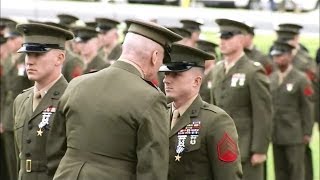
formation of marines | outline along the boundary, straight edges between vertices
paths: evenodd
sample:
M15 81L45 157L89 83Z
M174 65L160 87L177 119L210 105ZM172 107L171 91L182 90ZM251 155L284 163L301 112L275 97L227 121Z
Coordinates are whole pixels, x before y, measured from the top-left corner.
M1 117L0 122L1 146L1 179L15 180L78 179L121 179L154 180L159 179L182 180L220 179L227 180L265 180L268 147L272 142L276 180L309 180L313 179L310 143L314 121L319 121L319 67L309 54L308 49L299 42L300 31L303 27L297 24L286 23L280 24L276 30L277 37L267 55L263 53L254 45L255 27L242 21L229 19L215 19L219 29L219 42L217 43L200 38L202 22L189 19L180 20L181 26L165 27L153 22L131 19L124 21L127 26L122 35L118 28L121 22L111 18L97 18L92 22L85 22L80 27L79 18L68 14L58 14L59 22L46 22L32 21L20 24L9 18L0 18L1 96Z

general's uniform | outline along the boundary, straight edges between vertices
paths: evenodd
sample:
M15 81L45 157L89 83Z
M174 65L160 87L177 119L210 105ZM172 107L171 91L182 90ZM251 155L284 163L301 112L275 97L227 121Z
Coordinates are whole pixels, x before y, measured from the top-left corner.
M127 180L151 180L166 179L168 170L169 124L166 109L166 101L163 93L158 90L151 82L145 81L136 67L122 60L118 60L108 68L101 70L97 72L81 76L71 81L64 95L61 99L57 119L54 120L49 140L50 148L47 148L49 174L53 174L58 165L61 158L62 159L54 177L55 180L64 179L80 179L111 180L116 179ZM180 39L177 35L160 26L133 20L128 32L140 34L164 45ZM103 94L112 94L112 96L100 96Z
M250 60L244 55L229 71L226 75L224 71L224 61L222 61L215 66L212 84L214 104L223 109L231 116L235 123L239 136L239 144L244 174L248 173L250 177L250 168L252 168L250 162L251 155L254 153L267 154L268 147L271 136L271 123L272 107L271 96L269 86L269 80L266 76L263 67L259 64ZM256 175L252 175L253 178Z

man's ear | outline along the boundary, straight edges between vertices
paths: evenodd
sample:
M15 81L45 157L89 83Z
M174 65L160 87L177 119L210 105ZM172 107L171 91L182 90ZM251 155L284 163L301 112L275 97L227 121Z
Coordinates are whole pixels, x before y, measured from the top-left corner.
M159 52L156 50L154 51L153 51L152 55L151 62L153 66L156 65L156 64L159 59L158 54L159 56Z
M65 52L63 51L59 51L57 52L58 56L57 54L57 60L55 65L58 66L58 65L62 65L65 60Z
M197 76L194 80L194 85L197 86L201 86L202 81L202 77L201 76Z

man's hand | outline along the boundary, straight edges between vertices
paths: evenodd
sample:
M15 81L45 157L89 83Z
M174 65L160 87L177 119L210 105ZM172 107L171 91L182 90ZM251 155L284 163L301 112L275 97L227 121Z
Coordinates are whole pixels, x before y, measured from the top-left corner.
M267 156L264 154L258 154L256 153L252 155L251 158L251 162L252 166L258 165L262 163L266 160Z

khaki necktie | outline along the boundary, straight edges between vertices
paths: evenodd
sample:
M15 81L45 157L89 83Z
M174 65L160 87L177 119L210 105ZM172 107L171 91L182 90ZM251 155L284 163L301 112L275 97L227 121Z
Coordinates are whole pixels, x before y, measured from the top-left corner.
M284 79L284 75L283 74L279 74L279 80L278 85L281 85L282 84Z
M38 91L34 93L33 100L33 112L35 110L41 100L41 95L40 91Z
M177 122L177 120L179 116L180 115L178 110L177 109L173 111L173 113L171 123L171 130Z

